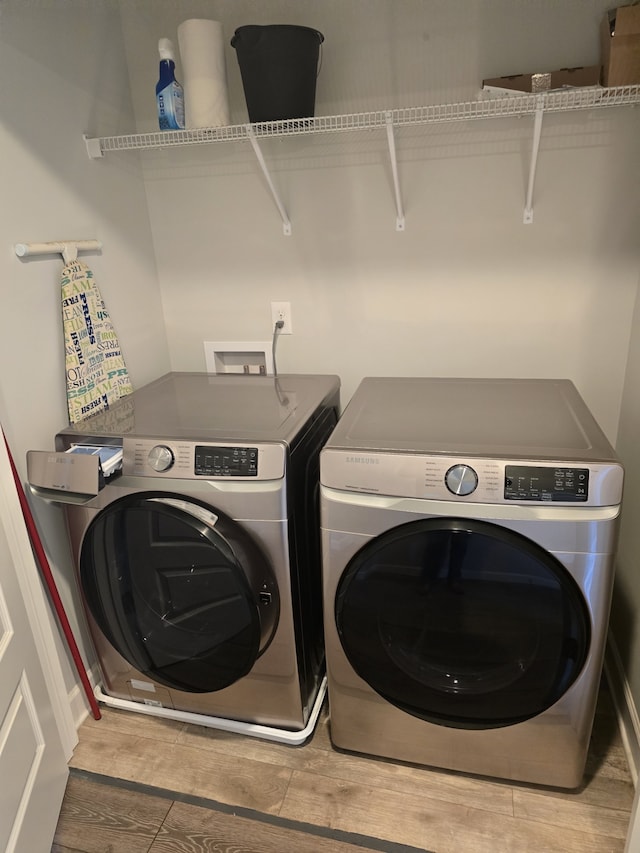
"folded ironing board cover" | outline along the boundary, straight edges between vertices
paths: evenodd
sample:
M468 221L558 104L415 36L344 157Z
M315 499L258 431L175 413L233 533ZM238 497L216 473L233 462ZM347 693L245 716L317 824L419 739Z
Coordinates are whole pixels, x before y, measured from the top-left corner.
M65 348L65 364L69 418L71 423L76 423L97 412L105 409L122 397L131 393L133 389L114 328L91 271L83 262L75 260L66 264L62 272L61 286L62 308Z

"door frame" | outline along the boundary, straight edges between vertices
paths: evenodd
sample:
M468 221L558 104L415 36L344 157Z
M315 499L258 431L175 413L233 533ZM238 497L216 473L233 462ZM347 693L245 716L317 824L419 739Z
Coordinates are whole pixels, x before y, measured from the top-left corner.
M54 716L66 759L70 758L78 739L77 731L65 685L61 662L57 650L60 639L55 636L52 624L52 615L39 573L19 501L4 441L0 434L0 488L2 492L2 509L6 514L7 533L12 536L15 549L15 561L18 580L38 654L41 662Z

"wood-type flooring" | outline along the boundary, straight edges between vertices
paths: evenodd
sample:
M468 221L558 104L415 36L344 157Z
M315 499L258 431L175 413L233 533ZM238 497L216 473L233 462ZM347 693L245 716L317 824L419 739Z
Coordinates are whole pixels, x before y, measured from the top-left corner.
M609 692L603 680L584 782L580 790L568 791L480 778L334 751L329 740L329 714L324 710L312 740L298 748L106 707L101 720L87 719L79 731L80 740L70 763L71 774L51 853L370 853L416 853L623 853L634 791Z

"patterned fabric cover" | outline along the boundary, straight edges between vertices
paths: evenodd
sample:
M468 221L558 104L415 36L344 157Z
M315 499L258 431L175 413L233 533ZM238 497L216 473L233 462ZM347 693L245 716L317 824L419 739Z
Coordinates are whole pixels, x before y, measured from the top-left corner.
M133 390L113 325L90 269L82 261L74 260L64 266L61 282L62 312L66 358L65 364L69 418L71 423L76 423L97 412L103 410Z

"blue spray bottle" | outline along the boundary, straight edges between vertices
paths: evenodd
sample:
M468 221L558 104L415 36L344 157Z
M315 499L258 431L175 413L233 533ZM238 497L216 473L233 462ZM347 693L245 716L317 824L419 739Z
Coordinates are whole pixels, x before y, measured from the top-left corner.
M159 80L156 86L156 98L159 126L161 130L170 130L183 129L185 125L184 96L182 87L175 77L175 56L172 42L168 39L164 38L159 40L158 46L160 55L159 74Z

